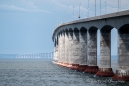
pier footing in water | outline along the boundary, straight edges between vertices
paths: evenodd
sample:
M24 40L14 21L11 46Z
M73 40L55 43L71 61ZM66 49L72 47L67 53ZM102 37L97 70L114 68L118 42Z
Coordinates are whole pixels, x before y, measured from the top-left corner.
M70 69L75 70L77 70L79 65L80 64L71 64L72 66L71 65Z
M116 70L116 74L112 77L112 80L117 81L129 81L129 75L126 75L129 73L121 73L120 70Z
M87 66L86 71L85 69L85 73L89 73L96 74L98 70L98 66Z
M77 69L77 71L85 71L85 70L87 67L87 65L79 65Z
M98 72L96 74L97 76L106 77L113 77L114 75L113 70L112 72L112 68L99 68Z

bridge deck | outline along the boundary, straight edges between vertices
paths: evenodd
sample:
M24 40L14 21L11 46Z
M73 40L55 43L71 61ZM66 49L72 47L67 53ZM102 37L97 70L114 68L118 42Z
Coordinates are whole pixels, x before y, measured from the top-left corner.
M54 34L58 28L63 26L73 24L85 22L96 20L99 20L109 18L121 16L129 15L129 10L125 10L125 11L116 12L102 15L88 18L81 19L69 22L63 23L56 27L54 30L52 35L54 35Z

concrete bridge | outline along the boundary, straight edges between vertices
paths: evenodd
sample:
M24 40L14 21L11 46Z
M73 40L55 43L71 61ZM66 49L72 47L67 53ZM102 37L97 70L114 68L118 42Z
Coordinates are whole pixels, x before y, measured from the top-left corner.
M93 73L97 75L98 76L108 77L112 77L114 81L115 80L129 80L129 10L125 10L127 11L124 11L108 14L103 15L89 18L83 19L78 20L65 23L62 24L55 28L54 33L53 31L52 39L54 43L54 63L58 64L58 65L66 67L72 69L80 71L84 71L88 73ZM116 73L113 73L111 66L111 31L114 27L115 28L117 29L118 41L118 68L116 71ZM100 31L100 67L97 66L97 32L98 28Z

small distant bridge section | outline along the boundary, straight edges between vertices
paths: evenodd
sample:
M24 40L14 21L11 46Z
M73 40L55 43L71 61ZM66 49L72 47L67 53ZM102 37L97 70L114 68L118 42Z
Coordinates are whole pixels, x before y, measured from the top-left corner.
M49 59L53 59L53 52L49 52L51 53L39 53L27 54L20 54L15 57L18 58L22 58L23 59L30 58L34 59L33 58L41 59L39 58Z

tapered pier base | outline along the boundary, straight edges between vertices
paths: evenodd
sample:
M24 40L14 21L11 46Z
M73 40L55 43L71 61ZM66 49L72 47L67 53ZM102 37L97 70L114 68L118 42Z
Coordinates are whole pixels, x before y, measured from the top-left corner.
M87 66L86 71L85 69L85 73L89 73L96 74L98 71L98 66Z
M112 68L99 68L98 72L96 74L97 76L106 77L113 77L114 75L113 70L112 72Z
M75 70L77 70L79 65L80 64L72 64L72 67L71 65L70 69Z
M79 65L77 69L77 71L85 71L85 70L87 67L87 65Z
M121 70L116 70L116 74L112 77L112 80L117 81L129 81L129 76L127 72L123 73L124 71L121 72Z

